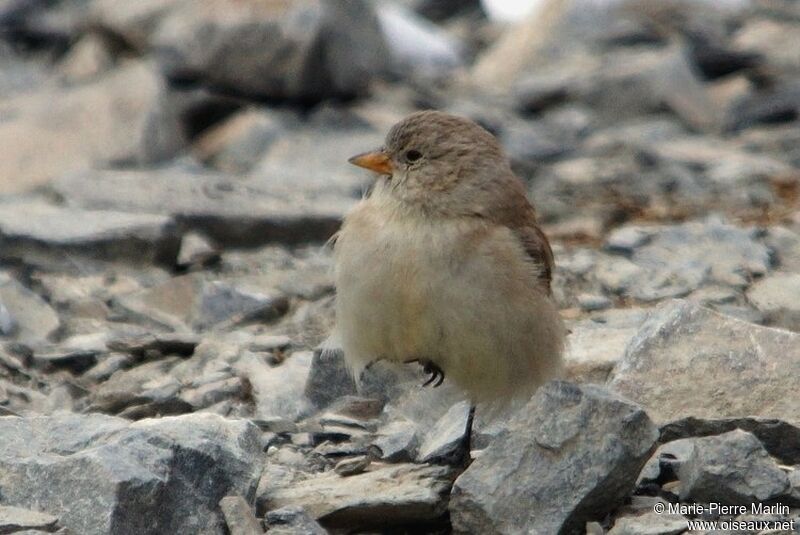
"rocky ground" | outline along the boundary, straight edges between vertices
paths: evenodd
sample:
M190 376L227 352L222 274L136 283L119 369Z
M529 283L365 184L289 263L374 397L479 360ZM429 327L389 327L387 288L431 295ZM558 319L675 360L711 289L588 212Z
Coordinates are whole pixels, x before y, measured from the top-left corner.
M800 531L800 49L800 4L791 0L604 2L554 0L516 26L490 21L475 0L332 1L312 0L0 0L0 475L0 533L142 534L486 533L679 534L688 530L688 519L751 521L717 533L795 533ZM569 326L568 381L547 384L526 407L502 415L479 406L472 422L468 403L447 382L438 389L422 388L421 370L376 365L354 382L338 356L314 352L333 324L330 251L323 245L371 179L346 163L347 157L378 145L389 126L412 110L433 107L471 116L499 136L538 208L557 257L555 292ZM751 504L786 506L775 510L751 509ZM766 528L755 521L795 521ZM747 507L719 512L712 505Z

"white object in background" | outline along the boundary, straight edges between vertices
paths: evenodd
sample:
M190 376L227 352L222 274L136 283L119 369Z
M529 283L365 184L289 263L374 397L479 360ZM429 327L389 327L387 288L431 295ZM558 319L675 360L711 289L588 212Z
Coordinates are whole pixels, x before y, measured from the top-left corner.
M516 22L522 20L536 8L546 0L481 0L484 10L490 19L502 22Z
M458 67L463 63L460 43L451 37L436 25L425 20L403 7L393 3L384 2L376 5L376 12L383 34L394 60L401 69L409 69L427 74L435 74L441 70Z

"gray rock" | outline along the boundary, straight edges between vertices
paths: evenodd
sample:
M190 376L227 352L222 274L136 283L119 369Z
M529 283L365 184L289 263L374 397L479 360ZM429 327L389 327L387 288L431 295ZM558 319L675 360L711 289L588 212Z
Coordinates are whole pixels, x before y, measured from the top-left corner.
M41 532L53 532L57 530L58 518L52 515L41 512L17 507L0 505L0 533L16 533L26 530Z
M265 524L271 535L327 535L328 531L323 528L301 507L297 506L286 506L268 512L265 518Z
M271 509L293 505L300 506L327 528L368 529L378 529L437 520L446 512L447 497L452 481L449 469L441 466L402 464L380 466L373 462L369 471L344 478L332 471L314 475L286 486L269 489L264 497L266 508Z
M240 496L226 496L220 500L219 505L225 519L229 535L262 535L264 532L254 514L251 505L245 499Z
M418 456L418 462L459 464L466 452L468 435L470 431L471 417L471 404L467 401L462 401L452 406L425 434L420 445Z
M380 450L380 458L386 461L393 462L405 462L416 458L419 445L419 440L417 426L412 422L403 419L391 421L380 429L378 430L377 435L372 444Z
M729 225L717 218L711 218L704 222L693 222L667 227L634 227L639 235L648 234L650 238L642 238L642 243L633 249L628 266L624 271L619 269L620 260L608 269L608 275L615 274L616 279L611 279L600 272L598 276L610 290L629 294L635 298L647 301L686 295L707 282L736 286L746 286L752 277L765 274L770 266L769 248L758 240L757 229L741 229Z
M439 77L463 64L463 52L461 43L441 28L419 17L411 11L405 9L401 4L377 4L376 13L392 62L392 67L395 73L428 77Z
M176 261L178 267L189 269L196 267L204 267L220 260L220 251L212 243L199 233L189 232L182 237L179 252Z
M260 471L258 460L260 456L257 427L244 421L224 420L216 415L197 415L141 421L132 424L122 419L95 415L67 415L27 418L0 417L2 450L6 453L0 461L0 483L5 504L27 507L41 507L59 516L64 526L77 533L93 534L162 533L166 532L225 533L225 524L217 504L224 496L234 494L253 499Z
M747 293L748 300L762 313L769 324L800 332L800 273L776 273L766 277L752 285Z
M756 417L781 419L789 423L797 423L797 413L793 394L797 389L796 379L800 368L800 335L786 331L761 327L715 313L690 302L672 301L656 308L627 347L624 355L614 369L608 383L609 387L643 406L655 421L661 423L692 417L703 419ZM708 378L698 384L697 377Z
M0 300L6 312L6 320L7 326L12 326L11 332L3 334L21 342L41 342L46 340L57 332L60 326L60 319L56 312L38 295L25 287L7 274L0 272Z
M603 384L607 379L614 366L622 357L629 342L636 334L647 314L646 309L612 309L590 319L572 323L569 327L570 332L567 337L567 348L564 356L567 374L570 380Z
M367 455L360 456L344 459L336 464L334 468L334 471L341 476L346 477L356 475L364 472L369 467L371 460Z
M169 217L146 214L135 214L104 210L84 210L55 206L39 201L17 202L0 203L0 241L3 247L3 257L7 259L20 259L30 263L53 266L54 262L66 263L73 255L110 260L119 259L139 263L160 263L173 265L178 251L179 238L174 223Z
M680 496L682 500L698 502L715 502L730 505L749 505L753 503L771 500L783 495L789 491L790 484L786 473L780 469L755 436L744 431L736 430L720 435L695 439L692 453L686 462L680 466L679 475L681 486Z
M254 353L244 352L242 356L234 365L237 374L247 379L252 387L252 395L255 405L254 416L259 419L279 417L289 421L295 421L311 412L314 406L303 394L307 382L312 359L312 352L295 352L278 366L271 366Z
M149 42L168 77L182 79L198 79L212 87L220 87L240 93L266 98L311 101L337 96L351 96L363 93L373 75L382 71L387 62L386 49L370 4L362 1L329 3L306 0L292 3L268 3L248 2L232 5L222 1L211 2L202 10L189 3L180 3L162 19Z
M289 306L285 296L278 292L266 293L261 288L252 288L247 284L232 284L222 281L210 280L199 272L172 278L158 286L120 297L114 303L135 317L144 318L179 332L208 330L213 328L222 329L253 321L271 321L281 316Z
M274 242L296 243L311 240L326 240L335 232L342 217L355 201L354 197L347 197L337 192L319 192L315 195L305 195L302 188L287 188L285 183L267 178L242 181L227 175L178 166L152 170L100 171L78 173L63 177L54 182L53 189L63 196L69 205L85 208L165 215L170 216L185 228L197 230L222 245L253 245Z
M776 258L777 267L783 271L792 272L800 271L800 234L785 227L773 226L768 229L764 240L773 252Z
M603 295L591 294L581 294L577 296L578 303L581 309L587 312L591 312L608 309L613 305L612 300Z
M553 382L543 386L530 402L509 421L508 429L497 437L455 482L449 506L454 529L461 532L500 533L516 533L533 530L544 533L569 533L583 530L587 521L602 518L617 507L632 489L638 472L650 455L657 438L657 430L641 408L600 388L592 386L579 387L563 382Z
M305 389L305 394L311 402L320 408L326 407L340 397L356 394L355 382L345 363L342 351L337 350L317 349L314 353Z
M3 102L4 121L0 122L0 145L7 148L7 156L0 161L0 176L4 179L0 189L5 192L27 191L47 183L57 176L112 162L131 162L146 163L173 156L183 147L183 138L177 132L177 119L168 113L160 113L159 107L164 95L165 83L149 64L131 60L92 83L65 88L55 84L43 84L36 92L28 90ZM86 114L85 109L107 110L106 113ZM154 139L160 140L156 145L150 145Z
M673 514L659 514L652 511L640 515L632 516L624 516L616 519L613 527L608 533L608 535L677 535L685 532L687 525L687 519L681 515Z

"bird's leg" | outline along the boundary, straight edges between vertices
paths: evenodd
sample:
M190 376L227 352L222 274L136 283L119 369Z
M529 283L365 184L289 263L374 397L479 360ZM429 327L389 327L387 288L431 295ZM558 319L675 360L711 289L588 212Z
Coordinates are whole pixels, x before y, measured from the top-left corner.
M443 382L445 378L445 373L439 366L428 360L424 359L411 359L403 362L408 363L420 363L423 367L423 371L430 376L423 384L422 386L427 386L433 384L433 388L440 386Z

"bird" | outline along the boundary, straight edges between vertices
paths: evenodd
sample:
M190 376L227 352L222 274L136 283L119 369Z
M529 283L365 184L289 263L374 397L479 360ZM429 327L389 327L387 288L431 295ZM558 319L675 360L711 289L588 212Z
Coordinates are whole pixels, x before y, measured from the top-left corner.
M377 360L420 363L430 376L426 384L440 385L445 378L463 391L474 404L532 395L539 385L562 374L565 329L550 287L555 263L550 245L537 220L537 215L499 142L491 133L469 119L434 110L423 110L407 116L390 129L382 147L350 158L348 162L378 174L369 192L345 217L333 240L335 300L335 326L332 338L342 349L347 366L356 376Z

